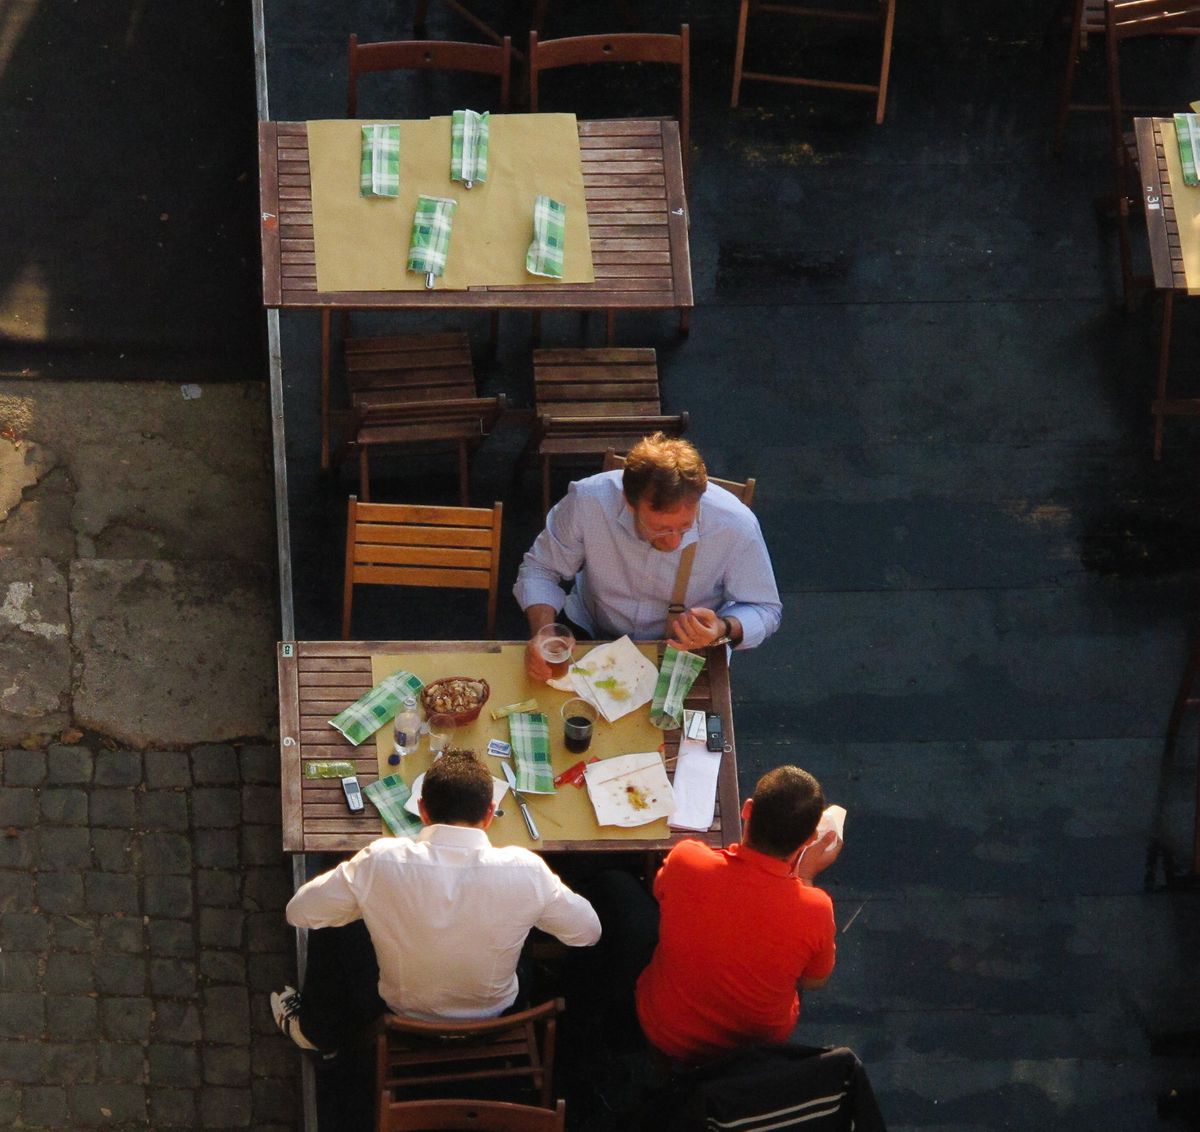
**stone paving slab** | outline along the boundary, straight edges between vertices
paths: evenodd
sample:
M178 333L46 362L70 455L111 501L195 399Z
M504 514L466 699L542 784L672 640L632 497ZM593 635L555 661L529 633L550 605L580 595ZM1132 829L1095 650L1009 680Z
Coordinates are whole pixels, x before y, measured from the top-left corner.
M37 750L11 749L0 753L0 1076L0 1125L34 1129L253 1128L275 1132L294 1127L298 1116L298 1056L272 1025L267 995L294 976L293 937L281 914L290 892L290 864L280 851L277 751L269 744L206 744L186 750L131 750L84 744Z

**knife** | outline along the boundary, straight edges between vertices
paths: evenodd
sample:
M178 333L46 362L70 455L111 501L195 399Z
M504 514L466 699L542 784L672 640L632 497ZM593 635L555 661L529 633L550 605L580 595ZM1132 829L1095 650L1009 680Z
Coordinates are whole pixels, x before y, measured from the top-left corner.
M540 834L528 807L522 795L518 792L516 784L516 777L510 764L502 761L502 768L511 790L521 812L530 837L534 840L540 840Z

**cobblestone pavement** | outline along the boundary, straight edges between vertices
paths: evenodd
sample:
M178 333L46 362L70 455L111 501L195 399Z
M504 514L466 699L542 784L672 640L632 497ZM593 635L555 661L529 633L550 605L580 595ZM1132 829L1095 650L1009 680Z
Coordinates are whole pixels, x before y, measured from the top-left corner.
M0 1082L0 1126L25 1129L252 1128L265 1132L294 1128L300 1111L296 1049L276 1032L270 1015L268 993L294 976L293 940L280 912L290 892L290 870L280 851L277 750L266 743L198 745L186 750L122 750L96 742L2 751L0 802Z

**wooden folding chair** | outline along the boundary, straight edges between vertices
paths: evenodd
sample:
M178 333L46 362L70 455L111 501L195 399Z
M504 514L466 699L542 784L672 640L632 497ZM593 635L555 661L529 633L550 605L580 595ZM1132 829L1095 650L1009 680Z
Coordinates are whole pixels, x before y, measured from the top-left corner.
M732 494L747 507L751 507L756 488L756 479L752 477L743 482L717 478L711 475L707 477L709 483L718 485ZM618 454L611 448L605 452L602 468L603 471L619 470L625 468L625 457Z
M380 1123L381 1132L461 1132L464 1128L483 1132L563 1132L565 1125L565 1101L559 1100L554 1109L500 1102L459 1100L428 1100L393 1103L387 1107L386 1120Z
M535 409L538 418L529 446L536 446L541 468L543 513L550 508L550 468L555 459L601 457L610 449L624 451L647 435L659 430L675 437L684 433L688 425L688 414L663 415L655 350L647 348L638 349L620 348L586 349L540 349L533 352Z
M496 76L500 84L498 110L506 113L510 106L510 86L512 49L509 37L496 37L497 46L455 41L386 41L360 44L356 35L350 34L349 39L347 118L355 118L358 114L358 83L363 74L404 71L456 71Z
M1120 71L1120 47L1127 40L1152 35L1177 34L1200 34L1200 0L1106 0L1105 26L1112 166L1116 202L1124 304L1127 311L1133 310L1137 282L1133 273L1131 237L1129 219L1132 209L1141 206L1141 179L1136 144L1132 134L1126 134Z
M545 1111L554 1112L553 1083L557 1019L565 1010L565 1001L561 997L526 1010L480 1021L444 1022L415 1021L386 1013L379 1021L376 1033L376 1089L379 1132L386 1130L390 1106L404 1100L406 1091L427 1094L430 1089L445 1090L498 1086L518 1088Z
M348 505L342 628L342 640L350 639L354 585L363 584L487 590L486 637L494 638L501 537L502 503L496 502L491 509L361 503L351 494Z
M468 338L461 331L348 340L345 344L345 370L352 415L346 452L357 453L359 468L359 497L369 502L369 453L376 448L403 446L453 446L458 454L459 503L465 507L469 502L469 457L506 409L505 396L478 398Z
M748 80L876 94L875 124L883 123L886 110L895 14L895 0L878 0L879 13L850 8L816 8L787 3L777 3L766 0L741 0L738 20L731 107L738 108L742 81ZM882 36L882 51L879 77L877 83L868 83L805 77L744 69L744 56L750 14L775 13L830 22L859 24L876 22L880 25Z

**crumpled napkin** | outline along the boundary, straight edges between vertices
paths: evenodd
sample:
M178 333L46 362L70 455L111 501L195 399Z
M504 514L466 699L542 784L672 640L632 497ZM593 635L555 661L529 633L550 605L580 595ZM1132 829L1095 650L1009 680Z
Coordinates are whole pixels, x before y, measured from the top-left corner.
M566 205L544 195L539 195L535 198L533 221L533 238L526 255L526 270L532 274L561 280L564 270L565 224Z
M482 114L469 109L453 111L451 122L451 180L463 183L468 190L474 182L485 183L488 177L489 125L490 114L486 112Z
M683 702L705 664L704 657L692 652L678 650L667 644L659 671L650 710L650 720L656 726L665 730L680 728L683 718Z
M395 197L399 195L399 168L400 134L398 125L371 124L362 126L362 147L360 171L360 192L362 196Z

